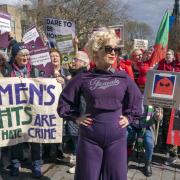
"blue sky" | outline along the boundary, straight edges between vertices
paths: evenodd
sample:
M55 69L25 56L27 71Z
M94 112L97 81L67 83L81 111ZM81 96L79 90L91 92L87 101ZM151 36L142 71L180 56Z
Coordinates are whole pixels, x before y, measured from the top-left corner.
M174 0L120 0L124 2L124 3L128 3L130 7L129 12L130 10L129 16L134 19L141 22L145 22L152 27L153 30L156 35L157 30L158 32L159 25L166 10L168 9L171 13L174 5Z
M162 18L166 10L169 9L169 12L171 12L174 4L174 0L121 0L122 1L120 2L127 3L129 6L129 17L140 22L145 22L152 27L155 36ZM5 2L8 4L14 4L18 2L19 3L26 2L29 0L9 0L3 1L5 0L0 0L0 4ZM117 0L117 1L121 1L119 0Z

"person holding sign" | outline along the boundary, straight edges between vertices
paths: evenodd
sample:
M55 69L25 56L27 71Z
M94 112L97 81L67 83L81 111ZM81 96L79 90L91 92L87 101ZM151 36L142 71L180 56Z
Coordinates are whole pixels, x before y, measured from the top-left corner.
M51 51L50 52L51 62L53 66L53 69L54 71L52 76L56 78L59 83L63 84L67 81L71 79L71 75L69 71L61 66L62 60L62 56L60 52L58 52L60 51L54 48L53 48L49 50Z
M173 145L167 145L166 143L168 131L170 119L172 111L172 109L168 108L164 108L163 112L164 112L163 118L162 129L162 149L165 150L165 153L169 152L169 156L165 162L166 165L170 165L176 162L177 150L177 146ZM176 68L176 63L175 59L174 52L172 49L168 49L166 53L166 55L165 59L161 60L158 64L157 70L159 70L175 72ZM161 87L163 85L162 83ZM166 88L167 89L168 85Z
M29 57L30 57L28 49L21 43L17 43L13 45L11 53L12 53L12 67L9 73L10 73L11 77L30 78L34 78L39 76L39 72L35 67L30 64L30 60ZM23 144L18 144L11 147L11 167L10 172L12 176L17 176L19 175L20 165L20 160L22 160L23 150ZM42 176L41 169L41 161L40 144L38 143L30 143L31 147L32 168L33 175L38 178Z
M51 61L53 68L53 72L51 76L49 77L53 78L56 78L57 82L61 84L63 88L65 86L66 82L70 80L71 79L71 75L67 69L62 68L61 64L62 62L62 56L59 50L54 48L51 48L50 51L50 55ZM56 159L58 160L62 160L64 157L63 153L62 144L56 144L57 153L56 155ZM51 147L52 147L51 144L44 144L43 147L44 151L43 155L45 158L50 157Z
M148 106L143 105L143 101L142 100L143 114L136 122L129 125L127 129L128 131L128 156L130 156L135 145L136 137L137 139L137 148L138 150L144 148L145 150L145 159L144 174L148 177L152 176L152 171L151 164L154 148L154 146L157 142L157 135L156 130L159 123L162 120L163 116L162 108L158 107ZM141 89L143 95L144 93L144 87L141 86Z
M0 78L7 77L11 74L7 73L10 71L8 70L12 68L10 66L7 62L7 58L8 59L7 55L4 53L6 52L0 51ZM0 147L0 168L3 167L3 161L2 156L3 152L1 155L1 150L2 150Z
M141 94L137 86L125 72L121 71L116 71L112 66L117 57L117 38L113 30L102 31L93 33L86 46L87 51L91 59L95 62L96 66L95 68L89 71L80 73L73 78L67 85L62 92L60 97L59 106L57 110L60 116L64 118L70 118L80 125L77 150L76 165L75 180L99 180L97 179L108 180L112 179L121 180L127 180L127 145L126 128L129 123L140 117L141 113ZM79 107L82 95L86 103L85 114L83 115L79 112Z

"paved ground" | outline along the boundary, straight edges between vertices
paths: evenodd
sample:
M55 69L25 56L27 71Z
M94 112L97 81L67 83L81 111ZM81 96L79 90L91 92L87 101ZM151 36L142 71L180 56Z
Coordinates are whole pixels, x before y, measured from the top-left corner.
M152 168L153 168L153 174L154 175L149 178L145 177L143 173L143 165L144 167L143 161L143 157L141 154L138 159L135 154L130 160L128 166L128 180L176 180L180 180L180 158L174 165L170 166L167 166L163 164L164 160L166 159L164 154L154 153ZM43 180L73 180L73 175L72 175L66 172L69 168L69 164L62 162L57 163L53 162L51 163L45 163L43 166L43 172L44 176L40 179ZM25 161L25 167L21 170L22 172L19 177L15 178L10 177L8 169L2 171L1 173L0 180L33 180L33 178L29 169L29 163Z

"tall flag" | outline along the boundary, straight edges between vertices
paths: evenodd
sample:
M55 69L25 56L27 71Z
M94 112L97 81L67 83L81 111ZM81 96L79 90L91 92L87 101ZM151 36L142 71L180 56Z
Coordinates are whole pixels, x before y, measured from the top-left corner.
M151 58L151 66L153 66L161 60L165 58L166 52L168 47L169 31L169 25L170 27L169 18L170 16L168 11L166 11L161 22L156 38L155 44L154 47L154 51Z

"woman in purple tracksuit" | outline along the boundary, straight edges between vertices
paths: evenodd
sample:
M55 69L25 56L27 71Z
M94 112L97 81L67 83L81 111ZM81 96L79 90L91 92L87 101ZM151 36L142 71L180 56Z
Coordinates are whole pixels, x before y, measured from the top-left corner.
M126 126L141 115L141 93L136 85L125 72L118 72L111 67L113 64L120 49L116 47L117 41L114 31L107 30L102 32L95 32L88 42L86 47L91 57L96 65L96 68L88 72L83 72L74 77L66 86L61 95L58 110L59 115L64 118L72 120L72 117L80 126L80 132L78 143L76 166L75 180L127 180L127 147ZM79 112L80 98L82 95L86 102L86 110L84 115Z

